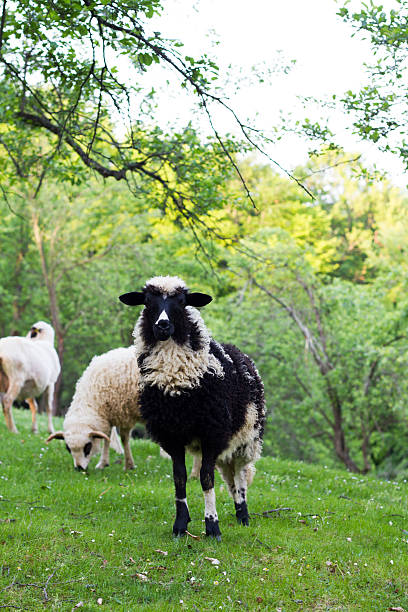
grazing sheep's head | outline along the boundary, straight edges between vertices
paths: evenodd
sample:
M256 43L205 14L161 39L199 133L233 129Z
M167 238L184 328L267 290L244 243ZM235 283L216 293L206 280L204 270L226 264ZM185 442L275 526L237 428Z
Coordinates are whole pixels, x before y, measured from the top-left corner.
M185 313L185 306L201 307L212 301L212 297L202 293L190 293L184 282L179 277L159 276L149 280L141 292L132 292L121 295L119 299L125 304L132 306L145 305L143 313L143 332L146 340L149 344L153 344L157 341L165 341L172 337L177 342L181 343L185 342L187 334L188 320Z
M92 457L99 449L99 445L98 440L103 439L110 441L109 437L104 433L100 431L94 431L87 429L83 429L72 431L69 430L56 432L50 435L46 441L47 443L54 439L60 439L65 440L65 445L67 450L72 455L74 466L78 471L87 469L89 462Z
M39 321L33 325L28 333L26 337L36 341L39 340L50 342L52 344L54 344L54 339L55 335L54 330L51 325L43 321Z

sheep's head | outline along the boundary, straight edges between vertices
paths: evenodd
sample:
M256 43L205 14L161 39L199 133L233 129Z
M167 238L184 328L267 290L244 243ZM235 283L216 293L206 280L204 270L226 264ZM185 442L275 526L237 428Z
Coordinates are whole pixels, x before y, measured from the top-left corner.
M153 344L157 341L165 341L172 337L176 342L183 343L187 338L189 320L185 313L185 306L201 307L211 302L212 297L202 293L190 293L184 282L179 277L159 276L149 280L141 292L132 292L121 295L119 298L123 303L131 306L144 305L143 318L143 334L148 344Z
M99 450L99 445L98 440L103 439L110 441L109 437L104 433L100 431L89 430L88 428L81 428L83 429L72 431L74 430L58 431L50 435L46 441L47 443L54 439L58 439L65 440L65 447L72 456L75 469L80 470L86 470L90 460L95 453Z
M26 337L36 341L38 340L50 342L52 344L54 344L54 339L55 335L53 327L49 324L43 321L37 321L31 328Z

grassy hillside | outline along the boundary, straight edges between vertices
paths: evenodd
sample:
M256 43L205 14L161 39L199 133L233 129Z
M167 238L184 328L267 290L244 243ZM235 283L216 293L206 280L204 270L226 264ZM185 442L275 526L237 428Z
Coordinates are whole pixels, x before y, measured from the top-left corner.
M40 419L40 435L30 434L28 412L14 410L20 435L10 435L0 419L0 608L35 610L51 609L116 610L371 610L408 610L408 529L407 486L405 482L383 482L321 467L266 458L259 461L257 475L249 493L250 528L242 528L235 523L232 503L218 475L216 485L218 509L223 537L220 543L203 537L203 501L199 482L193 481L188 484L188 499L192 520L189 531L200 538L173 539L171 533L174 511L171 463L159 457L158 447L148 441L134 441L133 448L137 469L131 473L125 473L111 450L111 465L102 472L94 470L95 458L88 474L74 472L70 455L59 440L46 445L45 418Z

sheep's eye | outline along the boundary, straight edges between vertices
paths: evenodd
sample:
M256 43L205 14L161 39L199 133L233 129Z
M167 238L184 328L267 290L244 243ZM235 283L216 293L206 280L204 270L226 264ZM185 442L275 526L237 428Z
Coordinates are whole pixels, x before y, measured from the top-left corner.
M84 449L84 455L87 456L88 456L91 451L92 446L92 442L89 442L85 444Z
M71 453L71 450L67 444L65 444L65 446L68 452Z

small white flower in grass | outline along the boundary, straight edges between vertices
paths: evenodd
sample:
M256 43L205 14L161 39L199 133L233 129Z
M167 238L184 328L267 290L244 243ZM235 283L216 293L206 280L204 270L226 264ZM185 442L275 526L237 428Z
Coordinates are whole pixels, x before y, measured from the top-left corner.
M302 573L299 572L298 575L300 578L302 575Z
M364 563L364 566L367 567L367 563Z
M216 581L216 580L212 583L215 585L219 585L219 581Z
M320 497L316 498L320 501L321 501L321 498Z
M389 521L389 525L392 526L393 525L392 521Z
M120 496L123 498L126 496L123 494Z
M95 542L95 539L92 539L91 542Z
M351 537L347 537L346 539L349 543L350 541L351 543L352 539Z
M102 605L103 601L103 600L102 598L98 598L97 601L98 605Z
M392 560L390 560L390 564L393 565L394 563L394 561Z

